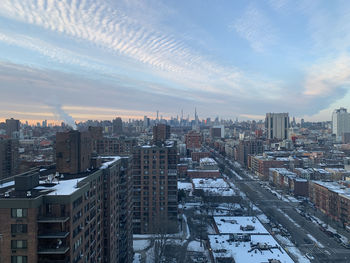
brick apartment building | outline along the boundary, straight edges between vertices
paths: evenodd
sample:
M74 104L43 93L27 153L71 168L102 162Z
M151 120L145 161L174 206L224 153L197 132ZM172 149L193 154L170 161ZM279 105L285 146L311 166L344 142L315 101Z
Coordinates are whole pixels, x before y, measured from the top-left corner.
M0 180L6 178L13 176L18 173L19 169L19 159L18 144L18 140L14 139L6 139L0 138Z
M163 146L140 146L134 148L133 157L133 167L132 171L133 177L133 232L138 234L153 233L157 224L164 223L159 221L177 220L177 165L178 159L177 150L175 142L171 142Z
M285 166L285 162L280 160L277 160L272 157L257 155L250 155L247 157L251 160L248 162L250 165L249 169L261 179L264 180L268 180L269 176L269 169L272 168L281 168Z
M170 126L165 124L157 124L157 125L153 127L153 144L158 145L164 142L165 140L170 139Z
M202 135L199 133L193 130L191 131L185 135L185 140L186 148L189 149L193 150L196 149L200 149L202 144Z
M67 132L58 132L56 135L56 160L57 172L61 173L75 174L83 172L92 167L91 166L92 142L90 132L80 132L75 130L71 130Z
M335 182L311 181L309 183L309 196L310 200L320 211L329 216L333 219L341 222L345 226L350 226L350 189L345 186Z
M66 163L63 167L69 172L52 174L45 176L36 169L23 174L15 176L13 180L0 185L0 262L120 262L132 262L132 206L131 199L132 195L131 158L114 157L95 160L94 169L73 173L79 167L85 167L76 163L81 160L81 155L88 156L92 153L84 153L80 154L72 154L70 162L74 167L67 170ZM80 147L72 144L71 138L75 139L75 143L79 144L81 136L75 131L60 137L67 138L66 147L74 148L73 153ZM63 152L64 148L61 144L57 149L57 153ZM100 161L106 161L98 168Z
M284 168L270 168L269 171L269 179L270 183L280 189L287 191L295 196L301 196L308 197L309 194L308 189L308 180L298 177L296 173L290 171Z

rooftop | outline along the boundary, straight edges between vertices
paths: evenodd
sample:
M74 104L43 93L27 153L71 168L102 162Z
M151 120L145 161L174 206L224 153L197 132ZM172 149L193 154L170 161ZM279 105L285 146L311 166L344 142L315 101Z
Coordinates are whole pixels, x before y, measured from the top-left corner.
M209 165L217 165L217 163L213 158L205 157L206 158L201 158L200 161L201 166L202 164Z
M207 193L212 195L229 196L235 195L235 194L234 190L230 188L229 184L221 178L214 179L208 178L196 178L192 179L192 181L195 189L199 189L203 190Z
M8 199L19 198L35 198L42 195L61 195L59 196L71 195L81 187L84 185L77 184L82 181L90 175L99 170L97 169L88 170L82 173L76 174L57 174L42 175L40 170L38 169L16 176L10 181L0 184L0 199L4 198ZM100 157L104 162L99 169L104 169L108 168L111 164L119 160L122 157L116 156L109 156L105 157ZM28 185L28 188L22 190L18 190L15 181L18 176L22 177L22 179L27 177L30 182ZM31 176L37 176L37 183L33 183ZM23 187L23 180L21 184Z
M269 262L292 263L294 262L289 256L286 252L276 241L272 236L268 235L251 235L250 240L246 242L238 241L233 241L229 235L209 235L209 240L213 255L215 259L222 258L233 258L235 263L246 263Z
M222 216L215 216L214 219L215 223L220 234L261 234L265 235L269 234L269 233L260 222L256 217L250 217L242 216L238 217Z
M350 188L347 188L345 185L337 183L338 182L331 182L317 181L313 181L313 182L326 188L333 192L335 192L344 196L349 197L350 197Z

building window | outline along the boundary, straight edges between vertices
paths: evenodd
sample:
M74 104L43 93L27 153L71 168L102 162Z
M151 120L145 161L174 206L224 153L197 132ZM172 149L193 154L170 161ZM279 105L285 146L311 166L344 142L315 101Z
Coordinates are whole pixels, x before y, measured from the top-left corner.
M26 249L27 247L27 240L11 240L11 249Z
M26 233L27 233L27 224L11 224L11 233L15 234Z
M11 256L11 263L25 263L29 262L27 260L27 256Z
M18 209L15 208L11 209L11 217L14 218L26 218L27 216L27 209Z

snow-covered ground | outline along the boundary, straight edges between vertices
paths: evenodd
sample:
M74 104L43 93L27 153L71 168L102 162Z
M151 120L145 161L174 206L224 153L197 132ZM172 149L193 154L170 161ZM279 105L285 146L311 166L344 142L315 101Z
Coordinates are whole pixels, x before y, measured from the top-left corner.
M150 244L150 240L146 239L141 239L143 240L138 239L134 239L133 241L133 245L134 251L140 251L146 249Z
M275 235L275 238L282 244L283 244L287 252L288 252L292 255L298 260L297 263L310 263L310 262L301 252L297 247L295 247L293 243L288 239L287 238L280 235Z
M189 239L190 237L190 232L187 221L187 218L185 214L182 214L182 217L186 225L186 239Z
M259 214L261 215L257 215L257 217L261 222L266 224L270 223L270 221L265 214Z
M231 173L235 175L237 179L242 180L244 179L239 175L232 169L230 169Z
M140 263L141 261L141 254L137 253L135 253L133 259L133 263Z
M308 237L315 243L316 243L317 246L321 248L324 248L324 246L315 238L310 234L307 234Z
M279 208L277 210L283 214L284 214L284 216L296 226L300 228L302 227L291 218L283 211Z
M188 245L187 250L189 251L202 252L206 251L205 250L203 242L202 244L198 241L191 241Z

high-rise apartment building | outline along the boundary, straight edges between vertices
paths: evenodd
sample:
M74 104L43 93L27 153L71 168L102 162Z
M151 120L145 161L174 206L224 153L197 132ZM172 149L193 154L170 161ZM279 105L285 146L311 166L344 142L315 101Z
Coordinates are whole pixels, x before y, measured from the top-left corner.
M288 139L289 121L289 117L288 113L266 113L265 125L267 133L267 138L270 139L277 139L281 140Z
M10 138L14 137L14 132L19 132L20 128L20 121L12 118L10 119L6 119L6 133Z
M133 231L138 234L151 233L155 231L155 227L160 224L166 224L168 221L177 220L177 158L177 149L174 141L162 146L141 146L134 148L132 173L133 177Z
M347 112L347 109L343 108L341 108L333 111L332 118L332 133L336 135L336 139L337 141L341 141L342 139L343 133L347 133L350 132L350 113Z
M153 143L156 145L163 143L166 140L170 138L170 126L165 124L157 124L157 125L153 127Z
M73 174L73 170L84 165L75 163L85 161L76 154L74 162L67 162L75 168L67 169L66 173L59 173L43 176L39 170L33 170L15 177L14 182L8 182L0 184L0 235L2 239L0 243L0 262L75 262L116 262L125 263L132 262L132 194L131 157L96 157L94 169ZM78 148L79 140L69 140L73 137L60 135L59 136L66 138L65 148ZM58 152L64 151L64 146L60 145ZM101 162L105 161L100 165L95 165Z
M18 140L14 139L6 139L0 138L0 180L9 177L13 176L17 174L19 170L19 159L18 144Z
M56 135L56 161L57 171L60 173L76 174L79 173L84 172L91 167L91 163L92 145L91 136L89 132L81 132L74 130L67 132L58 132Z

